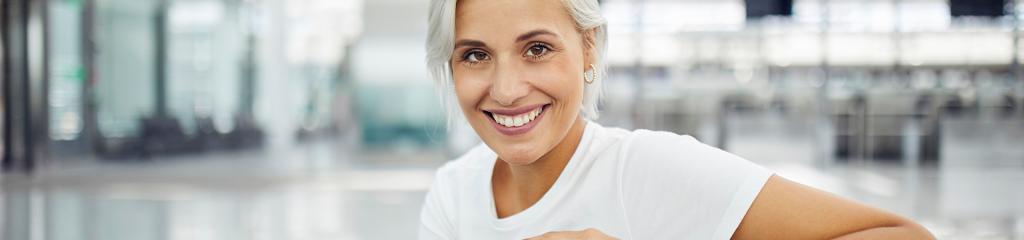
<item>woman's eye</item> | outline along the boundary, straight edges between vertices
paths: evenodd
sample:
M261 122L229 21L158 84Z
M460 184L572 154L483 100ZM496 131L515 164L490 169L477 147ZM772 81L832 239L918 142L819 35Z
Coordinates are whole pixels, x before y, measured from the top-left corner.
M466 53L464 57L465 61L473 63L482 61L487 60L488 57L486 53L481 52L477 51L472 51L474 52L470 52Z
M549 51L549 48L543 45L538 44L538 45L531 46L528 50L527 49L526 55L530 57L536 57L541 56L545 54Z

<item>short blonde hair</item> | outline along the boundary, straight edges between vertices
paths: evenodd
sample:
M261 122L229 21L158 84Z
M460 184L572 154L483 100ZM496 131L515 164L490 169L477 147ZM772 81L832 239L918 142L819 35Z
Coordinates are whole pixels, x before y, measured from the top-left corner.
M431 0L429 11L428 25L428 33L426 44L428 70L436 84L442 103L447 114L449 127L454 119L458 119L461 113L453 104L458 104L454 89L452 70L450 60L454 50L455 10L457 0ZM598 118L597 106L602 93L602 83L607 69L604 57L607 49L607 26L606 21L601 14L600 6L597 0L562 0L563 5L575 21L575 25L581 33L593 30L595 58L594 66L598 81L585 85L582 104L580 112L586 118L593 120Z

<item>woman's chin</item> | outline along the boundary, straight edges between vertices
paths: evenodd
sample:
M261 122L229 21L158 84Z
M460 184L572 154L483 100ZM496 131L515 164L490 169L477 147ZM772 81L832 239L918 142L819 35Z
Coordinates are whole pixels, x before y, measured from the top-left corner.
M501 160L512 166L524 166L529 165L536 161L536 159L513 159L501 158Z
M489 137L484 137L483 140L498 156L498 158L513 166L520 166L532 164L545 153L539 149L543 149L531 135L520 135L518 139L510 139L506 136L499 134L490 134Z
M500 159L510 165L515 166L522 166L531 164L535 162L539 158L540 154L534 154L526 152L513 151L508 152L504 153L498 152L499 159Z

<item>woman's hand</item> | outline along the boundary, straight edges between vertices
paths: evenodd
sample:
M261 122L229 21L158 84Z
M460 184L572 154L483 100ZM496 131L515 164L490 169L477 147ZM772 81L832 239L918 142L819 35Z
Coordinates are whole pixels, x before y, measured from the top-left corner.
M575 231L569 231L549 232L545 234L538 236L527 239L529 240L566 240L571 239L594 240L616 240L616 238L609 236L598 230L593 228L583 229L585 230Z

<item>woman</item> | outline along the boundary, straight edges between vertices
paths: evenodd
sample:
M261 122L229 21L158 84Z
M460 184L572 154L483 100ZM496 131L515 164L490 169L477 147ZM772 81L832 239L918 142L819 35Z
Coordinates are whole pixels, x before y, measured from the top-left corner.
M422 211L420 233L422 239L656 239L933 239L927 230L905 218L841 198L776 176L770 171L731 154L703 144L688 136L642 130L632 131L603 127L589 120L597 117L595 109L603 74L606 31L597 0L432 0L429 19L428 62L432 75L448 96L448 105L456 101L462 114L484 143L439 169Z

